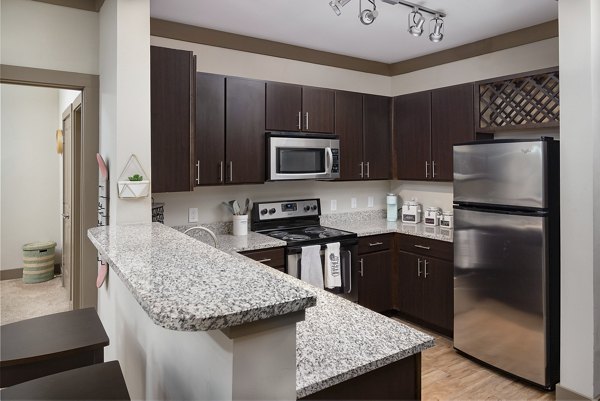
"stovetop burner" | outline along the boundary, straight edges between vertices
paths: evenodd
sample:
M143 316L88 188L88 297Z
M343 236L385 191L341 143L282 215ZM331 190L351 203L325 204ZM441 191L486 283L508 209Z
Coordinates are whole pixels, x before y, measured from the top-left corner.
M281 227L273 231L267 231L262 233L271 237L283 240L289 243L302 243L306 242L315 243L324 243L332 241L330 240L341 239L354 238L356 234L344 231L321 226L310 226L308 227L298 227L286 229Z

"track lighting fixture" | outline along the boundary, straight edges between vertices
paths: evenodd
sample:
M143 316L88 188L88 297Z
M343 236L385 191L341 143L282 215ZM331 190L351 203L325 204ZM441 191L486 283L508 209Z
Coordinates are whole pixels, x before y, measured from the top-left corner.
M341 14L341 8L347 4L350 0L331 0L329 4L335 13L336 15L340 16Z
M435 18L430 21L430 32L431 32L429 36L430 41L436 43L440 42L443 38L443 20L438 16L440 15L436 15ZM433 22L433 30L431 30L431 25Z
M422 35L423 31L423 26L425 22L425 19L419 11L419 10L416 6L408 16L408 21L409 27L408 31L412 36L418 37Z
M408 32L412 35L416 37L422 36L424 29L425 19L422 13L427 13L435 17L430 20L430 29L429 40L435 43L442 41L444 34L444 23L443 18L447 17L445 13L432 9L404 0L380 0L393 5L402 5L412 9L408 16ZM372 5L372 9L366 8L362 9L362 0L359 0L359 20L365 25L371 25L378 16L375 0L366 0ZM351 1L349 0L331 0L329 4L337 16L341 15L341 8Z

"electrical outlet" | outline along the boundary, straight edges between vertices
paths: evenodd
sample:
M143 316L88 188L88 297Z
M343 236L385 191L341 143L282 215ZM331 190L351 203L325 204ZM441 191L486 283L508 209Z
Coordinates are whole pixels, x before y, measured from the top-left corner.
M368 207L373 207L374 205L374 197L372 196L368 196Z
M198 208L189 208L188 211L188 222L191 223L197 223L198 221Z
M336 211L337 209L337 200L331 200L330 210L332 211Z
M357 199L353 197L352 199L351 197L351 208L353 209L357 208Z

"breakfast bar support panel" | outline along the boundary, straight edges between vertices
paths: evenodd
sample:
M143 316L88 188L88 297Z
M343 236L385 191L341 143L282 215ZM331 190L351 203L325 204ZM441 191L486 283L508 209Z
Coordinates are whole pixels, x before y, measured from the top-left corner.
M235 327L222 331L217 330L193 332L167 330L155 324L137 302L118 276L111 270L105 285L98 290L98 313L111 342L105 350L105 360L119 360L132 399L172 400L187 400L208 399L212 400L261 399L296 400L296 374L295 359L296 337L296 323L304 314L266 320Z

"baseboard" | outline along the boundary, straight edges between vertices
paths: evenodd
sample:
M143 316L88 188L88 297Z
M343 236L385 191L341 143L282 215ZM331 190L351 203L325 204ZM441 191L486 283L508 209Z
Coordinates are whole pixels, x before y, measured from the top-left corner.
M22 278L23 274L23 268L18 268L14 269L0 270L0 281L7 280L17 279ZM56 275L60 275L61 273L61 265L59 264L55 264L54 267L54 274Z
M561 387L560 383L556 385L556 390L555 397L556 401L598 401L600 398L589 398L562 386Z

